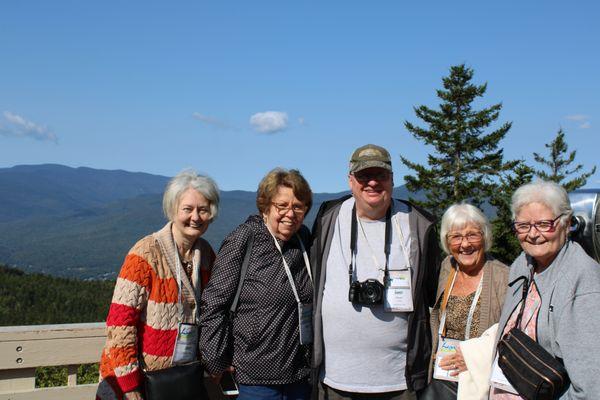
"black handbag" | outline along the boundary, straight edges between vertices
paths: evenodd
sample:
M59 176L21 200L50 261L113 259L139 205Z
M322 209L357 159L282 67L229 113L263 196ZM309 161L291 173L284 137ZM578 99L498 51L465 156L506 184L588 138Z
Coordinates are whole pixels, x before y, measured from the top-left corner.
M165 369L144 372L145 378L145 400L210 400L204 385L203 369L200 361L194 361L189 363L170 367Z
M417 396L419 400L456 400L457 396L457 391L458 383L444 380L432 379L428 386L420 392Z
M501 338L497 346L499 356L498 363L506 378L522 397L528 400L550 400L557 399L566 391L570 384L569 376L561 360L553 356L540 345L519 328L529 287L529 280L525 277L520 277L508 285L512 287L519 279L524 279L522 304L514 328Z

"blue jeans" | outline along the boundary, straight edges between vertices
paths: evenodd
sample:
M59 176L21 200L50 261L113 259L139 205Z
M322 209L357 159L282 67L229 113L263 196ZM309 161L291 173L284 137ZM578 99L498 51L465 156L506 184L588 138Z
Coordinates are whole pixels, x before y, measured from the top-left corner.
M239 394L237 398L239 400L306 400L310 399L311 393L311 387L306 380L289 384L275 385L247 385L239 384Z

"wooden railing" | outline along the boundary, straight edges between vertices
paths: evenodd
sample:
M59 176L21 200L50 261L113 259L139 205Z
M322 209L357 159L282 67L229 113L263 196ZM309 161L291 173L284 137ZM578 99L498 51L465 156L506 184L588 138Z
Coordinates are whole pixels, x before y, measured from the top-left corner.
M83 324L49 325L0 327L0 400L60 400L94 399L96 390L97 384L77 385L77 371L78 365L99 362L101 351L105 343L105 323L85 323ZM68 371L67 386L48 388L35 388L35 368L45 366L66 366Z
M0 327L0 400L86 400L95 398L97 384L77 385L77 371L80 364L98 363L105 340L105 323L84 323L77 324ZM68 371L67 386L47 388L35 388L35 374L36 368L46 366L66 366ZM205 378L205 383L211 399L223 399L218 387Z

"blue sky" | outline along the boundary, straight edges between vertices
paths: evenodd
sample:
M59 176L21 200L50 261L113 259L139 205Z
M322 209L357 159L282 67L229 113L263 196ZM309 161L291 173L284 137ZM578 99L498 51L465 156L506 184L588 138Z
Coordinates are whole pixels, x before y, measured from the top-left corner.
M383 145L393 154L396 185L408 171L399 161L399 155L423 163L429 149L413 139L403 126L405 119L418 124L412 107L423 104L434 107L439 103L435 93L451 65L465 63L475 70L474 83L488 82L488 90L478 107L503 102L499 123L513 121L513 127L502 144L507 157L531 159L531 152L541 152L562 125L571 149L577 150L577 159L589 169L599 161L600 129L600 7L596 1L563 2L401 1L257 1L235 2L182 1L174 2L134 1L19 1L2 1L0 19L0 167L28 164L51 163L172 175L189 166L213 176L223 189L255 190L260 178L274 166L300 168L316 192L345 190L348 159L354 148L369 142ZM588 187L600 187L600 171L588 181Z

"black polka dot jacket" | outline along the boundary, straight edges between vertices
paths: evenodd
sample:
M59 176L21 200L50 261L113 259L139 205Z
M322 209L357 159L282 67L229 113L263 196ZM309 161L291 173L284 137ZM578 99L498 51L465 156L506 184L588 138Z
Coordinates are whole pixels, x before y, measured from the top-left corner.
M221 372L231 365L235 367L237 382L248 385L269 385L293 383L306 378L310 373L310 346L300 345L297 304L284 268L281 255L275 245L272 237L260 216L254 214L226 237L218 253L209 282L202 294L200 318L200 349L205 366L210 373ZM306 304L312 302L312 285L304 263L300 245L296 236L287 242L279 241L284 256L289 266L301 301ZM254 232L254 242L247 271L235 316L229 322L229 310L236 291L247 242L251 231ZM310 232L303 225L298 233L308 251Z

